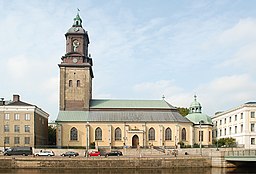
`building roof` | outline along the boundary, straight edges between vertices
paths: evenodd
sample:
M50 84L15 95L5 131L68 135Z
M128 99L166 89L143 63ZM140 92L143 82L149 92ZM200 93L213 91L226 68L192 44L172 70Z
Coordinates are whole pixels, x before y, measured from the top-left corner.
M200 124L201 121L201 124L212 124L212 120L211 117L208 116L208 115L201 113L191 113L189 114L185 117L195 124Z
M171 105L164 100L118 100L100 99L92 99L90 102L90 109L177 109Z
M36 106L25 102L19 101L13 101L15 102L11 102L5 105L9 106Z
M133 110L127 111L122 111L118 110L114 111L99 110L97 111L60 111L57 118L56 122L64 122L68 121L77 122L126 122L183 122L190 123L190 121L186 118L182 116L176 111L137 111Z

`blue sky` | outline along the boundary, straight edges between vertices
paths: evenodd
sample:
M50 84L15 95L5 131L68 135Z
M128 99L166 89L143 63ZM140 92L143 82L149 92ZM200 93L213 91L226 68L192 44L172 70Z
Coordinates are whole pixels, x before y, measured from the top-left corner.
M0 38L1 89L0 96L7 100L12 98L12 94L19 94L23 101L35 104L50 114L50 120L55 120L58 114L59 90L59 69L57 64L61 62L61 58L65 53L65 34L72 25L78 7L80 11L80 15L83 20L83 27L88 31L90 39L89 51L94 61L93 98L124 99L161 99L163 94L171 105L181 107L188 107L193 100L193 95L196 94L203 107L203 112L211 116L217 111L230 109L249 101L255 101L256 91L256 13L255 9L256 1L250 0L218 0L214 1L200 0L193 1L189 0L164 0L160 1L154 0L132 0L128 1L116 0L101 1L97 0L51 1L27 0L11 1L0 0Z

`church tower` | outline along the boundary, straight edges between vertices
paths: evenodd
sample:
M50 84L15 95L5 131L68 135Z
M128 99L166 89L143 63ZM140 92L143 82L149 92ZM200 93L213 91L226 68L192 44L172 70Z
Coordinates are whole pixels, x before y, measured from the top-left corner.
M60 69L60 94L59 109L63 111L65 110L69 111L76 110L85 110L83 111L89 110L89 104L92 97L92 80L93 76L92 65L93 67L92 59L88 53L88 49L89 39L87 31L84 30L82 26L82 20L78 12L75 18L74 17L74 22L72 26L65 35L66 37L66 51L65 55L61 57L62 62L58 65Z

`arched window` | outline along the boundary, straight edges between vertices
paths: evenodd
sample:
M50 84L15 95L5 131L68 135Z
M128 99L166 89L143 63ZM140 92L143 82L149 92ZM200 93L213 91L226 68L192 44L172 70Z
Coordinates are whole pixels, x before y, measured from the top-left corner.
M74 126L72 129L71 127L70 134L70 140L78 140L78 132L76 128Z
M150 128L149 131L149 132L148 136L149 140L155 140L155 132L154 128Z
M80 80L77 80L77 87L80 87Z
M102 129L98 127L95 129L95 140L102 140Z
M165 140L172 140L172 132L170 128L168 127L165 131Z
M69 80L69 87L72 87L72 80Z
M182 130L182 141L186 141L186 129L184 127Z
M115 140L121 140L121 129L119 127L115 129Z

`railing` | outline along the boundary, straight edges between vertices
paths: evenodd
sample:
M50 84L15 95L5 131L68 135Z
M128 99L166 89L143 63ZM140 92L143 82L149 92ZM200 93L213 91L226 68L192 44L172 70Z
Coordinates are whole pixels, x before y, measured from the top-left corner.
M238 151L226 151L224 155L224 156L229 157L247 157L245 156L249 157L248 156L252 157L256 157L256 150L242 150Z

